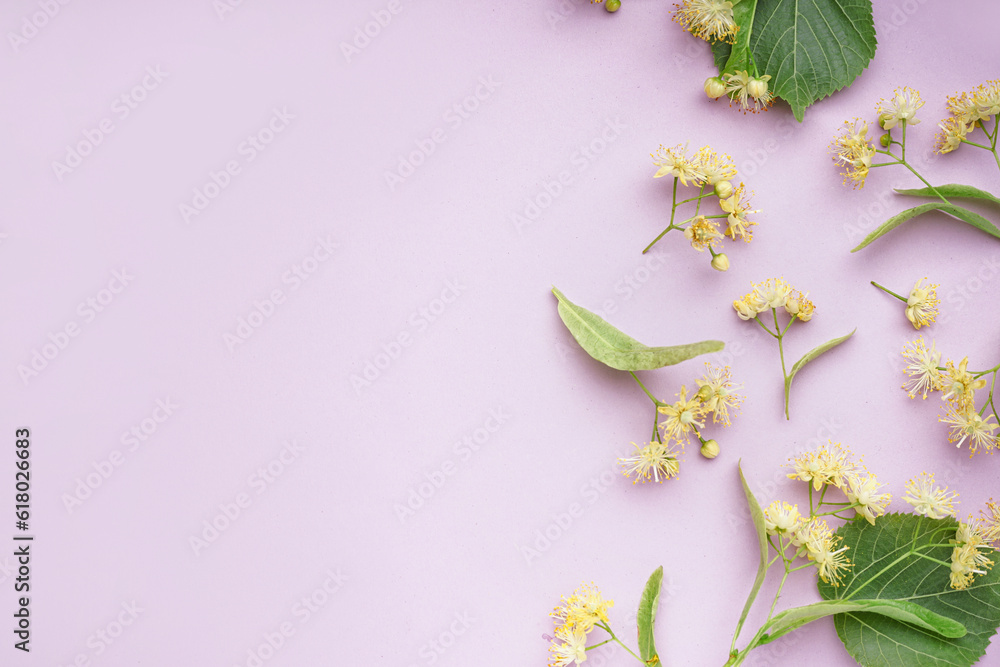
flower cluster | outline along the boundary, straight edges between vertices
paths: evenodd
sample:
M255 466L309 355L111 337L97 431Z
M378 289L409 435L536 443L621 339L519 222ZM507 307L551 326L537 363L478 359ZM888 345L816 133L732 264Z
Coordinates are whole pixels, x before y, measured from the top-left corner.
M939 313L938 308L940 301L937 294L937 288L941 285L935 284L924 285L925 278L917 281L911 290L908 297L904 297L873 281L872 284L892 296L906 303L905 315L916 330L924 326L928 326L935 321Z
M709 77L704 84L704 89L707 96L711 99L717 99L725 95L730 99L730 106L735 102L739 103L739 108L744 112L756 113L762 110L766 110L773 104L774 98L773 93L769 90L768 81L772 79L770 75L756 76L743 69L731 72L724 73L718 77Z
M751 228L757 224L747 216L761 212L751 208L750 197L743 182L734 187L732 181L738 173L730 156L717 153L706 145L691 155L684 144L671 148L661 147L651 156L657 169L654 178L674 176L673 199L669 226L642 252L647 251L667 233L673 230L681 231L696 251L700 252L709 249L712 267L725 272L729 266L728 256L718 251L725 237L750 243L753 233ZM694 215L681 222L675 223L676 211L681 204L695 202ZM715 197L721 210L719 214L702 214L701 209L702 200L708 197ZM677 184L699 188L698 195L678 201ZM720 227L721 219L725 219L725 229Z
M757 319L762 312L783 308L790 317L802 321L810 320L814 312L815 306L808 298L808 293L803 293L795 289L782 278L771 278L759 284L754 284L750 293L735 301L733 305L739 317L743 320Z
M739 410L744 398L736 392L741 387L733 382L730 367L717 367L706 363L706 370L703 376L695 380L699 390L689 397L687 388L683 384L674 403L656 401L657 407L654 424L654 439L641 447L633 442L637 450L633 456L620 458L619 462L626 477L630 478L634 475L633 483L652 481L659 483L677 475L679 471L679 456L692 436L698 438L701 453L707 458L714 458L720 453L717 440L704 438L702 432L710 416L713 423L726 427L731 424L731 412Z
M1000 365L984 371L968 371L968 356L957 363L951 360L941 365L941 353L937 351L933 340L929 348L921 337L904 345L902 355L907 364L904 371L908 379L902 386L912 400L919 394L924 400L930 392L941 391L945 413L938 420L950 426L949 441L957 447L967 444L971 456L982 450L990 452L998 445L997 431L998 419L993 400L993 393ZM990 387L987 398L981 407L977 408L976 392L985 388L989 383ZM992 382L987 381L988 374L993 376ZM987 408L993 413L987 415Z
M596 627L606 628L609 622L607 611L614 603L603 598L596 586L586 584L579 587L569 598L563 597L562 602L550 615L555 619L556 629L549 648L551 656L549 667L564 667L586 661L587 635Z
M851 122L845 121L840 134L835 137L831 145L831 151L834 156L834 162L843 167L844 184L851 182L855 188L863 187L872 164L872 160L877 151L868 136L868 124L859 118Z
M719 40L732 44L735 40L738 29L733 13L733 2L726 0L683 0L682 4L677 4L673 19L687 31L696 36L707 41Z
M991 147L979 146L995 152L997 139L996 129L997 121L996 115L1000 114L1000 80L990 80L971 91L949 97L947 105L952 114L938 125L942 129L937 138L936 151L941 154L952 152L963 143L974 144L966 137L977 128L982 129ZM988 130L985 124L993 120L993 130Z

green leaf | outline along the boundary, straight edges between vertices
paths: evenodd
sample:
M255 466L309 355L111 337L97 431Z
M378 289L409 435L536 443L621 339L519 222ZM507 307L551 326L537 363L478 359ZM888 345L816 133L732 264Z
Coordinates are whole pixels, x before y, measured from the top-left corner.
M817 619L832 615L853 612L864 612L878 614L901 621L946 638L959 638L968 633L965 626L958 622L909 601L895 600L852 600L847 601L830 600L790 609L776 614L767 625L768 634L760 644L769 643Z
M558 311L561 318L575 339L590 356L615 369L629 371L650 370L676 364L700 355L719 351L724 348L724 342L709 340L696 343L666 347L649 347L628 336L594 313L570 302L556 287L551 290L558 300Z
M735 634L737 638L765 579L768 566L768 543L763 511L749 487L738 462L738 470L743 490L746 497L751 518L758 540L760 558L756 577L736 628Z
M785 405L786 419L788 416L788 406L790 389L792 381L798 372L807 364L826 352L851 338L856 331L856 328L850 333L838 338L833 339L813 349L807 353L793 365L785 381Z
M647 582L641 597L637 615L638 643L641 658L649 665L659 664L659 658L655 646L654 635L655 619L659 603L663 573L663 569L661 565L652 573Z
M753 26L757 0L743 0L733 7L734 22L739 26L735 41L731 46L729 55L721 71L730 72L741 70L745 71L751 68L752 58L750 48L750 42L753 31Z
M871 233L857 246L851 252L857 252L911 218L933 210L939 210L955 217L995 237L1000 238L1000 231L995 224L978 214L962 207L953 204L942 202L930 202L904 211L892 217Z
M988 574L980 576L964 591L950 588L950 566L931 560L933 558L949 564L952 550L948 540L954 537L958 523L952 518L936 520L909 514L890 514L877 518L874 526L864 521L849 522L837 530L853 562L853 576L838 588L819 581L819 593L826 600L893 600L912 603L953 621L956 632L929 632L916 624L887 615L858 610L834 615L834 625L849 654L863 666L896 667L951 667L972 665L983 655L1000 622L1000 567L993 568ZM957 625L965 626L967 633L958 636ZM922 556L912 553L909 548L915 544ZM932 617L924 617L933 624L939 623Z
M932 188L906 189L894 189L897 193L910 196L925 197L937 197L939 193L945 197L983 199L995 203L1000 204L1000 199L993 195L987 192L971 186L959 184L947 184Z

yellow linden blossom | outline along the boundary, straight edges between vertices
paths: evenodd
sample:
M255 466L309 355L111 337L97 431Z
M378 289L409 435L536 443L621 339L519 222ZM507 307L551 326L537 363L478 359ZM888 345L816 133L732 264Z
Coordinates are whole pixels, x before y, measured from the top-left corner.
M850 568L852 564L844 553L850 548L846 546L836 549L841 540L840 536L832 536L807 549L807 557L814 562L817 568L819 577L825 582L836 587L840 585L844 572Z
M688 227L684 229L684 236L690 241L692 248L702 253L708 247L715 248L722 237L722 233L718 229L715 222L706 218L705 216L698 216Z
M608 623L607 609L613 606L614 602L603 598L595 585L591 584L584 584L577 588L575 592L569 598L563 597L563 605L556 608L550 615L560 621L564 627L580 630L585 633L589 633L597 623Z
M935 145L935 151L942 155L953 151L960 146L965 139L971 127L957 117L950 117L942 121L939 125L941 132L938 133Z
M770 78L770 74L759 78L752 77L747 71L737 71L722 75L725 86L725 91L733 100L737 101L744 112L749 111L756 114L761 108L766 108L773 100L767 92L767 82Z
M858 469L858 464L853 461L851 451L841 444L830 441L816 451L803 453L790 461L795 472L786 475L791 479L796 479L812 484L815 491L820 491L825 484L831 484L846 491L847 487L847 478L855 473Z
M935 284L924 287L920 284L928 278L923 278L916 283L909 295L905 312L907 318L918 331L923 326L929 325L935 321L938 314L938 306L940 302L936 290L940 285Z
M705 415L705 408L696 394L688 400L686 387L682 386L677 402L671 405L659 406L658 411L668 417L662 423L664 435L668 439L682 439L695 428L704 428L704 421L698 421Z
M936 486L933 474L924 472L918 477L907 482L906 488L907 492L902 499L912 506L915 514L926 516L932 519L941 519L947 516L955 516L954 504L959 496L956 492L948 492L947 487L942 488Z
M785 304L785 309L788 314L802 321L808 321L812 318L815 308L814 304L808 298L808 293L803 294L802 292L796 290L790 297Z
M661 145L657 152L651 155L654 159L654 165L660 168L654 175L654 179L669 175L676 176L684 186L689 185L689 181L696 185L701 184L705 178L697 163L686 155L686 145L679 145L668 149Z
M887 507L891 500L891 494L878 492L883 485L878 483L875 475L866 472L865 477L858 473L854 473L847 476L847 488L845 494L850 502L855 505L854 509L857 515L864 517L870 524L874 525L876 517L885 513Z
M967 371L968 357L964 357L957 367L950 360L947 364L947 375L942 378L942 386L945 391L943 398L958 408L974 407L974 397L975 391L986 386L987 382L984 378L977 379Z
M736 385L732 380L730 367L716 367L706 362L706 374L695 381L699 388L697 396L704 404L706 411L713 414L713 422L727 426L731 425L730 410L738 410L744 399L733 390L738 389L743 385Z
M695 36L707 41L718 40L733 43L739 27L735 22L733 14L733 3L725 0L683 0L682 4L676 5L677 9L674 13L673 19L685 29Z
M852 122L845 122L841 129L842 134L835 137L831 145L831 151L834 155L833 159L835 163L844 167L844 185L850 180L855 188L863 187L872 163L872 159L876 153L874 145L868 139L868 124L860 119L856 119Z
M747 297L747 301L757 309L758 313L771 308L780 308L785 306L793 291L793 287L782 278L771 278L760 284L754 284L752 293Z
M720 208L728 214L728 227L724 233L734 240L738 237L749 243L752 238L752 227L758 223L746 219L747 214L758 214L761 210L752 210L750 206L749 195L746 195L744 183L740 183L730 197L719 200Z
M908 87L896 88L892 100L882 100L877 106L876 111L879 117L881 127L887 131L899 124L917 125L920 121L916 117L917 110L924 105L918 91Z
M695 154L693 161L697 168L703 176L706 183L713 186L717 183L728 180L736 176L737 171L730 155L718 154L708 146L704 146Z
M938 367L940 366L941 353L936 351L933 340L930 349L927 348L922 337L916 340L905 344L902 353L903 357L909 363L903 371L911 378L902 386L912 400L917 394L921 394L925 400L929 392L941 390L943 386L943 377Z
M642 447L632 442L638 451L635 455L618 459L624 470L623 474L629 479L633 473L637 476L633 480L633 484L640 482L644 483L651 480L660 483L677 475L679 471L679 463L678 456L682 447L682 442L675 445L669 443L665 444L653 441L648 443Z
M786 502L778 501L774 501L763 513L766 532L770 535L776 535L780 533L795 533L801 526L804 520L798 510L797 505L793 505Z
M736 310L737 314L742 320L747 321L755 318L759 312L754 305L749 302L749 295L733 302L734 309Z
M981 532L986 542L994 543L1000 540L1000 506L991 499L986 504L988 509L981 512Z
M970 523L960 522L954 539L949 541L954 545L951 560L951 570L950 579L951 587L957 590L962 590L968 587L974 580L974 575L984 575L994 563L979 549L991 549L978 528Z
M999 425L995 423L989 423L995 416L989 415L984 419L976 410L974 404L954 405L949 407L946 415L939 418L939 421L950 425L949 442L954 443L957 448L962 446L968 439L969 443L970 459L981 448L990 452L996 444L996 437L994 433Z
M977 87L972 93L972 97L979 110L979 120L987 120L989 117L1000 113L1000 80L991 80Z
M586 649L587 638L584 630L567 626L563 626L555 630L555 637L549 647L551 658L548 667L566 667L575 663L579 664L587 660Z

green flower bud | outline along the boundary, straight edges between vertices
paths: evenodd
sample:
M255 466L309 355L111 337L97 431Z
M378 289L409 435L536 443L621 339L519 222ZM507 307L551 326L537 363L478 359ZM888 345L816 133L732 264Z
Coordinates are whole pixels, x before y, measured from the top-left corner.
M891 137L888 132L880 137L880 144L884 147L888 147L891 141Z
M612 13L616 12L620 8L621 4L620 0L606 0L605 4L605 8L607 12Z
M734 189L731 183L726 179L715 184L714 189L714 193L721 199L725 199L730 197Z
M717 270L723 272L727 271L729 267L729 262L728 258L723 252L713 257L711 264L712 268Z
M716 440L710 439L702 444L700 451L701 455L709 459L714 459L720 452L720 447Z
M766 81L761 79L752 79L747 86L747 91L750 96L756 100L764 97L768 90L768 85Z
M725 83L718 77L711 77L706 80L704 84L704 89L708 97L715 100L725 94Z

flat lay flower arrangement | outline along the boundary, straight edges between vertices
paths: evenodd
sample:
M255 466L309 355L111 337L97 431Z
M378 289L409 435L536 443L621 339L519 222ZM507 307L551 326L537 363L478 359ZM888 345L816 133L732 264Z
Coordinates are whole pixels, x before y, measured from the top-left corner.
M1000 506L992 500L964 519L957 514L958 492L938 483L930 470L910 479L899 498L910 510L889 512L893 492L847 447L832 441L789 459L783 472L789 486L805 483L806 502L756 498L737 464L730 479L740 483L759 548L758 569L729 645L704 664L742 665L752 652L818 619L829 617L848 655L864 666L973 665L983 656L1000 623L1000 568L994 568L1000 543ZM800 16L788 17L789 2L687 0L677 6L673 19L694 36L710 42L720 74L705 81L705 93L752 113L766 109L779 98L787 101L800 121L806 106L851 83L875 53L874 30L869 35L870 2L813 2ZM727 366L706 363L701 373L688 372L673 397L656 397L637 374L679 364L724 349L722 341L708 340L657 347L646 346L553 288L559 316L573 338L595 360L629 375L653 406L651 423L617 464L622 475L633 483L669 484L683 471L685 451L694 446L705 459L716 460L725 450L724 429L750 407L743 381ZM997 207L1000 199L984 190L961 184L932 185L933 175L920 173L906 150L919 135L923 100L917 90L903 86L877 104L873 118L845 122L829 148L847 183L862 189L878 167L901 166L924 187L894 191L905 198L932 199L889 218L852 251L860 250L912 218L935 211L1000 238L996 222L957 203L966 199ZM706 146L696 149L680 144L654 152L655 179L667 179L672 199L666 226L642 251L647 252L675 231L720 274L731 268L725 242L750 241L759 218L731 157ZM902 390L909 399L940 398L937 420L948 428L948 443L974 457L997 449L1000 423L994 396L999 369L943 355L923 334L903 346ZM593 583L582 585L552 610L553 628L547 635L550 667L585 663L591 650L615 643L644 666L662 664L654 639L664 568L650 575L640 597L634 632L612 627L608 611L615 604ZM859 329L792 355L788 343L809 338L806 329L822 306L781 277L769 277L731 301L736 316L776 340L787 420L792 383L808 363L825 354L851 354L840 349ZM850 68L806 91L795 89L798 73L775 69L774 62L789 48L824 52L826 41L789 47L773 34L777 27L813 25L820 7L834 8L853 25L844 40L857 45ZM997 150L1000 79L948 98L949 117L940 122L934 150L941 155L960 153L1000 168ZM940 284L916 275L911 287L870 282L915 330L937 325ZM814 571L818 602L789 608L780 605L783 590L800 570ZM743 625L758 604L769 610L759 629L745 633ZM621 1L607 0L608 12L621 10Z

